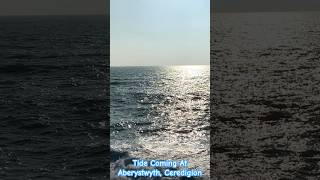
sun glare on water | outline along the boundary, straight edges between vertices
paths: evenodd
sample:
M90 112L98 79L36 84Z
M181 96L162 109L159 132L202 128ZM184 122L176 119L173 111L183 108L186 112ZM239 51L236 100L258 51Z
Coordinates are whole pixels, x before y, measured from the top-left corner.
M204 65L188 65L184 66L175 66L174 69L180 72L180 73L183 79L184 78L191 78L195 77L202 76L204 72L205 72L208 67Z

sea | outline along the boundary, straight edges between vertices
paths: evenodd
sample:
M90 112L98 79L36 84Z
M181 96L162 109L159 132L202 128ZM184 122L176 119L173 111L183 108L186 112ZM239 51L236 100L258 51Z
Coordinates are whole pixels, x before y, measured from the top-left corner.
M211 18L211 66L133 67L111 67L110 90L108 85L109 73L109 41L108 18L100 16L30 16L0 17L0 179L30 179L34 180L61 179L102 179L115 178L113 173L129 164L133 158L156 159L189 160L191 167L202 169L211 179L236 180L260 179L265 180L282 179L317 180L320 176L320 90L319 86L320 82L320 12L274 12L270 13L212 13ZM109 134L111 139L111 177L109 177L108 140ZM111 107L109 114L108 103L109 99ZM110 118L110 133L108 127Z
M211 137L211 179L232 180L289 180L293 179L306 180L320 180L320 64L320 12L261 12L259 13L211 13L211 20Z
M111 179L120 179L116 175L120 169L128 169L133 159L156 160L167 160L178 161L185 160L189 161L189 169L197 169L203 172L203 178L209 179L210 172L210 153L209 149L210 137L210 107L209 103L210 95L210 69L209 65L197 66L189 65L191 66L161 66L111 67L110 72L110 143L112 156L110 169ZM162 179L181 179L181 177L168 178L162 177ZM161 171L167 168L160 168Z
M28 180L75 179L108 179L108 169L109 165L108 156L108 113L107 106L108 98L109 50L109 20L104 16L13 16L9 17L1 16L0 21L0 180L18 180L23 179Z

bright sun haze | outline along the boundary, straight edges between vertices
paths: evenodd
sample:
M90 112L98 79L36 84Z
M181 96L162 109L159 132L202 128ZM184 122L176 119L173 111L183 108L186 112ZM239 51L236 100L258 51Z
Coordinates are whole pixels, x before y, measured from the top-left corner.
M147 66L170 65L208 65L210 60L209 58L210 38L210 0L111 0L111 16L110 33L111 39L110 43L111 55L111 66Z

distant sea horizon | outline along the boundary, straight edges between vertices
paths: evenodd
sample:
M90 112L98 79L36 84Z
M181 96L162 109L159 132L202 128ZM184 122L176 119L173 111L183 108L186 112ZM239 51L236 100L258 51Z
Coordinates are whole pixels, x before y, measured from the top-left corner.
M196 65L190 64L191 65L187 64L175 65L177 64L173 65L110 65L111 69L113 67L163 67L178 66L210 66L210 64L198 64Z

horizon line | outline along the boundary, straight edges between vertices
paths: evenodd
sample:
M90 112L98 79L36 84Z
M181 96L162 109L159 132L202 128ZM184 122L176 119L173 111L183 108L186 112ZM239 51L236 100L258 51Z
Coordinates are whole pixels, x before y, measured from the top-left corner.
M110 67L161 67L176 66L210 66L210 64L188 64L190 65L186 64L182 64L182 65L177 64L175 65L110 65Z
M252 10L251 12L251 10L247 11L238 11L234 10L236 11L231 10L223 11L215 11L211 10L211 14L220 13L279 13L296 12L320 12L320 8L319 10L270 10L272 11L268 10L264 10L266 11L262 10L256 11Z
M17 17L22 16L107 16L110 14L106 13L104 14L0 14L0 17L9 17L13 16Z

